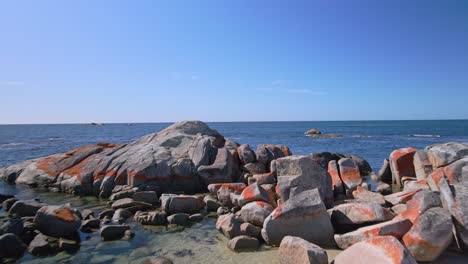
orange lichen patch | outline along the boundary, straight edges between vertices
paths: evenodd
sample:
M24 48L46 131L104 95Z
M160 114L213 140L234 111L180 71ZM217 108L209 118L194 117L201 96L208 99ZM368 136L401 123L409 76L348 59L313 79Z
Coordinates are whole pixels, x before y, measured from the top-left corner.
M257 190L256 185L250 185L243 189L242 194L241 194L243 199L249 200L250 199L254 199L259 193L255 190Z
M402 239L405 246L409 247L410 246L415 246L422 247L430 251L431 250L437 250L438 248L433 244L428 241L421 238L414 234L408 233Z
M272 215L272 219L276 219L278 217L282 214L282 210L283 206L282 204L279 204L277 208L275 208L271 215Z
M363 237L364 236L368 238L377 236L381 235L381 228L379 227L375 227L377 228L374 228L367 230L363 233Z
M399 175L414 176L415 176L414 159L414 155L417 150L413 148L404 148L402 149L396 150L392 152L390 156L390 160L397 171Z
M77 220L76 216L73 211L69 208L67 207L63 207L65 208L61 208L55 211L54 212L56 218L66 222L72 222Z
M47 157L39 160L36 163L36 168L53 177L57 177L61 172L62 171L57 170L56 165L57 162L63 159L63 156L54 155L54 156Z
M259 206L263 208L268 207L272 207L271 205L265 202L259 201L254 201L256 202L252 202Z
M81 180L81 175L85 173L86 173L90 172L85 170L89 170L92 168L86 168L87 165L95 158L95 154L89 156L79 163L72 167L63 171L63 173L72 176L76 176L80 182Z
M381 248L385 255L390 259L392 263L397 264L401 263L404 258L404 251L403 247L399 244L397 240L391 239L389 237L381 236L383 237L377 236L365 242L375 246Z
M336 166L336 161L330 161L328 165L328 172L331 177L332 181L332 188L333 190L338 189L342 186L343 183L340 177L337 165Z
M376 217L374 213L372 211L365 208L364 208L357 206L354 208L362 214L368 217L370 218L368 219L375 219Z
M241 192L246 188L245 184L241 183L225 183L219 188L227 189L231 191L238 192L240 193Z

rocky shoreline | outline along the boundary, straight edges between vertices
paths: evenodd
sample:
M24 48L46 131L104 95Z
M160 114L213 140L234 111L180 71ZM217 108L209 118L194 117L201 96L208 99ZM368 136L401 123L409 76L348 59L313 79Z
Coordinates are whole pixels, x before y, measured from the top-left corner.
M255 251L263 244L279 248L279 263L328 263L327 249L343 249L333 263L410 263L434 261L447 250L465 253L468 243L468 193L468 144L452 143L433 145L421 150L406 148L393 151L378 173L374 174L367 161L355 155L324 152L307 155L293 155L286 145L260 144L254 152L247 144L241 145L224 137L200 121L184 121L128 144L98 143L67 152L24 162L0 169L0 179L10 183L21 184L57 192L64 192L82 196L92 195L109 200L109 208L101 211L77 210L68 205L48 205L36 200L23 200L7 195L0 195L3 210L8 212L8 217L0 221L0 257L4 262L13 261L27 252L39 256L55 254L61 251L73 252L80 249L80 233L99 232L102 241L131 240L135 235L128 223L136 222L142 225L167 226L188 226L204 219L209 214L218 214L216 229L229 239L227 247L236 252ZM148 256L147 263L172 263L164 257ZM392 185L398 188L394 193Z

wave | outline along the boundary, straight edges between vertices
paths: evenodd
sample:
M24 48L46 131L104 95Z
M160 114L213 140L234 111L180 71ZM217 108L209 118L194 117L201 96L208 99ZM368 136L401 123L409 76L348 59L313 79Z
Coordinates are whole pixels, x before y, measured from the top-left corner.
M424 134L414 134L409 136L415 137L419 137L432 138L438 138L442 137L440 135Z
M64 139L60 137L52 137L47 140L51 141L63 141Z
M370 138L373 136L365 135L353 135L350 137L355 138Z
M0 144L0 147L11 147L16 146L25 145L28 143L22 142L12 142L14 143L10 143Z

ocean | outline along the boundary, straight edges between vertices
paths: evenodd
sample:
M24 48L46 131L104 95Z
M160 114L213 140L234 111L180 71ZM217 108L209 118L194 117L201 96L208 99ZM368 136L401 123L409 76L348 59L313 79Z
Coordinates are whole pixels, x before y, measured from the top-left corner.
M422 148L432 144L451 141L468 142L468 120L455 121L364 121L330 122L253 122L209 123L210 126L229 138L240 143L248 143L255 149L257 144L265 143L286 144L294 154L305 154L314 152L329 151L356 154L366 159L375 170L379 169L383 160L395 149L406 147ZM216 218L212 216L189 227L149 227L130 222L131 229L137 235L130 241L123 240L106 242L101 241L98 233L80 233L81 242L79 251L73 253L61 252L56 255L38 258L26 253L18 262L25 263L143 263L151 256L165 256L178 263L278 263L278 249L263 246L256 252L236 253L228 249L226 245L228 240L215 229ZM102 126L74 125L0 125L0 167L10 165L21 161L66 151L87 144L101 142L129 142L149 133L156 132L171 124L167 123L150 123L146 124L106 124ZM36 198L49 204L60 204L67 203L76 208L83 209L87 208L97 212L109 207L106 202L93 197L82 197L35 190L22 186L10 185L0 182L0 194L15 194L18 199L27 199ZM304 131L315 127L325 133L342 134L342 138L315 139L305 136ZM467 263L467 256L461 256L447 251L436 263ZM340 250L327 250L330 261ZM6 212L0 209L0 219L6 216Z
M301 122L224 122L208 123L210 127L214 128L223 135L237 142L250 144L254 151L258 144L266 143L283 144L288 145L294 154L304 154L325 151L356 154L366 159L371 165L374 170L378 170L384 160L395 149L406 147L423 148L432 144L455 141L460 142L468 142L468 120L434 120L430 121L323 121ZM139 123L137 124L106 124L102 126L94 126L74 124L40 125L0 125L0 167L10 165L21 161L66 151L87 144L102 142L122 143L132 141L144 135L159 131L171 123ZM340 138L320 139L310 138L304 135L305 130L316 128L324 133L344 135Z

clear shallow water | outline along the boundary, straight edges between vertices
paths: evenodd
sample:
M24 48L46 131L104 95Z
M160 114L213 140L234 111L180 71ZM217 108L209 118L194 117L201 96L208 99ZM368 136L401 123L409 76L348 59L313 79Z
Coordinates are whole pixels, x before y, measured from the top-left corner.
M212 123L208 124L224 135L240 143L247 143L255 148L257 144L264 143L287 144L295 154L305 154L313 152L328 151L357 154L368 160L374 170L378 170L383 160L395 149L408 146L422 148L432 144L451 141L468 142L468 121L398 121L314 122L276 122ZM137 234L132 241L101 242L98 233L83 234L80 250L74 254L60 253L56 256L36 258L26 254L19 262L28 263L141 263L150 256L167 256L176 263L278 263L278 250L263 248L258 252L246 253L234 253L226 247L227 240L215 230L215 219L209 218L188 228L166 230L155 228L148 228L132 223L132 230ZM85 144L101 142L126 142L134 140L146 134L156 132L169 125L159 124L134 124L130 126L123 124L110 124L103 126L59 125L0 125L0 167L26 160L65 151ZM105 202L92 197L83 198L62 194L39 192L23 187L0 183L0 193L15 194L21 199L37 197L49 204L58 204L69 203L73 206L81 209L88 208L99 211L107 207ZM302 133L311 128L317 128L326 133L342 134L344 138L326 139L310 139ZM447 253L436 263L468 263L467 257ZM328 251L330 260L340 251L334 250ZM6 214L0 208L0 216Z

